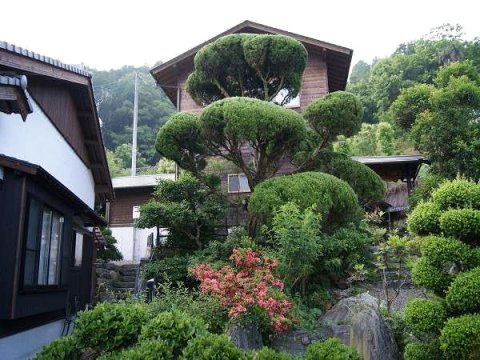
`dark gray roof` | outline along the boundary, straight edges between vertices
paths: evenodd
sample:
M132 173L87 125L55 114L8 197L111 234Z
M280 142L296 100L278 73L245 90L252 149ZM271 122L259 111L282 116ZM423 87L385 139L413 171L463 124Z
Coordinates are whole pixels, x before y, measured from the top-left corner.
M395 155L393 156L352 156L351 158L356 161L360 162L364 164L387 164L410 163L429 163L428 159L421 155Z
M85 69L81 67L62 63L61 61L39 54L15 45L8 43L4 41L0 41L0 48L10 52L14 53L51 65L62 69L71 72L84 76L91 78L91 73Z

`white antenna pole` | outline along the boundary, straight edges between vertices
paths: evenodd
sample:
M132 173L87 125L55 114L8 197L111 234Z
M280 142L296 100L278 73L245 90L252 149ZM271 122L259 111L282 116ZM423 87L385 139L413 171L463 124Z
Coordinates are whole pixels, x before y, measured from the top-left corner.
M138 79L138 73L135 73L134 99L133 125L133 129L132 134L133 137L132 142L132 157L131 172L131 176L136 176L136 168L137 146L137 134L138 112L138 89L137 85Z

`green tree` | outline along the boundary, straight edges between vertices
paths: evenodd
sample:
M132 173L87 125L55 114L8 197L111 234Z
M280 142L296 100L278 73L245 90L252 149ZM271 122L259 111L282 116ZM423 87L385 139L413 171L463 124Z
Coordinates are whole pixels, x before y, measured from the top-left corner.
M122 260L123 256L117 248L116 246L117 240L113 236L110 228L104 227L100 229L103 236L105 240L105 245L97 251L97 258L107 261L113 261Z
M256 98L268 101L273 100L281 90L287 90L286 99L295 97L300 90L302 75L307 59L307 51L301 43L289 37L277 35L232 34L222 37L214 42L203 47L196 55L194 61L195 70L187 79L187 91L199 105L206 105L223 98L239 96Z
M208 241L212 235L214 228L223 216L224 206L224 198L216 188L207 187L191 175L183 174L177 181L165 180L160 181L154 193L154 199L141 206L140 217L136 225L141 228L166 228L169 232L167 246L179 249L190 249L194 248L201 249Z

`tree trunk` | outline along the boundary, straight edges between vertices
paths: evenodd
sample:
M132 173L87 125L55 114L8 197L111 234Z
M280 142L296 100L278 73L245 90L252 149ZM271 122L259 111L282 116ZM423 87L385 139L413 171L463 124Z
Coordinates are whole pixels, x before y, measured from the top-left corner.
M257 230L258 220L256 216L250 213L249 212L248 229L248 236L253 239L255 237Z

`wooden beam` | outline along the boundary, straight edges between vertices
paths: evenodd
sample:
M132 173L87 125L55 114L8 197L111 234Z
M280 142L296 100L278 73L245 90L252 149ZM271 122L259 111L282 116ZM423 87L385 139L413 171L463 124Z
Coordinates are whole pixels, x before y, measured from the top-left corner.
M15 53L1 49L0 50L0 65L25 72L41 75L83 85L88 85L88 77L69 71L63 69L59 67Z

